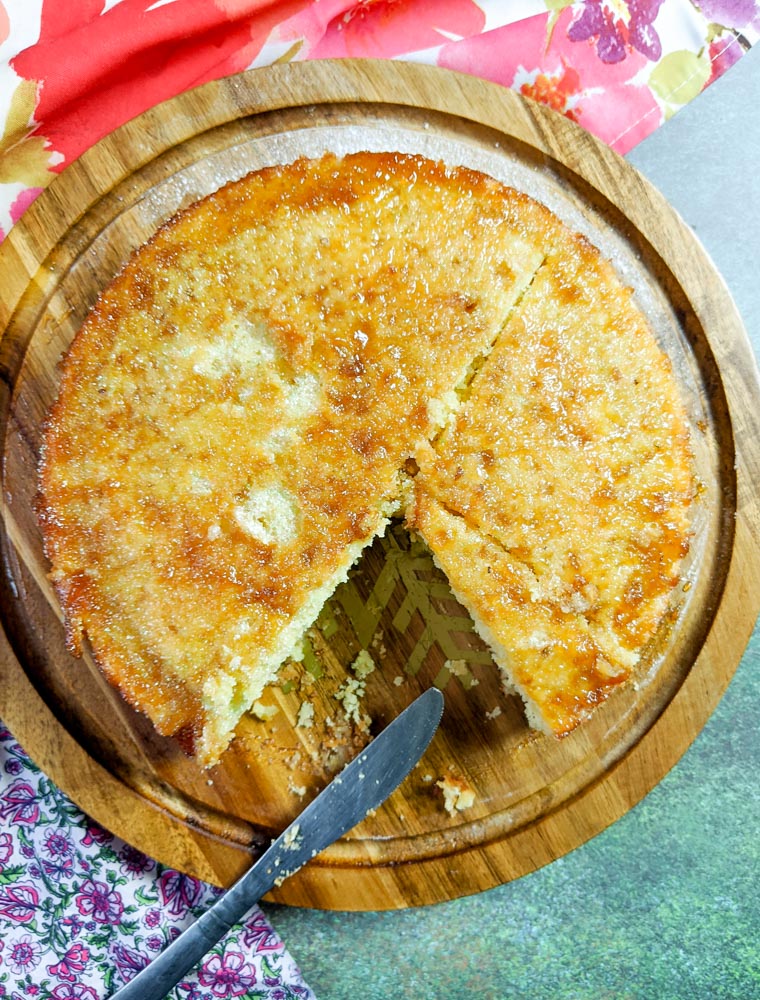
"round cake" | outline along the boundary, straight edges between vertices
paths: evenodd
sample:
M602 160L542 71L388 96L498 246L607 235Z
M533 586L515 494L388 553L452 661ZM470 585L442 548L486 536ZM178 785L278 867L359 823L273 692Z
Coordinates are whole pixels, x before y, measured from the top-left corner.
M260 169L177 214L137 251L98 300L62 362L59 395L48 417L40 469L40 525L73 652L87 639L106 678L165 735L181 734L204 766L218 761L243 714L257 701L365 547L397 516L425 541L491 650L506 682L523 697L530 723L557 735L568 733L629 674L665 615L687 546L693 489L687 420L671 368L633 297L598 251L536 201L475 171L398 153L358 153Z

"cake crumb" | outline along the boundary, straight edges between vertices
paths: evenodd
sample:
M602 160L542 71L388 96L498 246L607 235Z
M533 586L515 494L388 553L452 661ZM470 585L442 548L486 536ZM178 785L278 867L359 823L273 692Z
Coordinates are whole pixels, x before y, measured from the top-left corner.
M457 677L462 686L467 690L478 685L479 681L470 672L467 659L448 659L444 661L443 669L450 676Z
M361 700L365 691L365 686L363 682L355 678L349 678L337 691L335 697L342 705L346 716L348 720L360 725L364 718L361 713Z
M335 697L342 704L344 712L348 721L353 722L359 727L368 728L371 723L371 718L362 712L361 702L366 690L366 678L376 669L374 660L368 651L363 649L359 653L349 667L356 676L347 679L336 692Z
M305 795L307 790L305 785L301 786L294 784L291 779L288 783L288 791L302 799Z
M300 832L300 825L296 822L287 830L283 842L284 849L293 851L297 849L302 839Z
M447 659L444 663L444 668L448 670L452 675L460 677L466 676L468 672L467 665L467 661L463 659Z
M251 711L253 715L260 721L267 722L271 720L279 711L279 707L275 705L266 705L260 701L254 701Z
M500 706L495 706L492 710L486 713L486 719L491 720L498 718L502 714L502 710Z
M312 728L314 717L314 706L309 702L303 701L300 706L295 726L306 729Z
M404 677L401 675L399 675L395 677L393 682L396 687L401 686L404 682Z
M366 650L362 649L351 664L351 670L359 680L363 680L376 669L375 663L370 653Z
M457 813L469 808L474 804L476 796L475 790L462 778L451 775L445 775L435 783L443 791L444 805L447 812L454 817Z
M375 633L370 643L370 648L374 650L380 658L385 657L387 650L383 640L384 634L380 627Z
M296 868L284 871L278 876L274 879L274 885L279 888L287 878L291 877L294 874L299 870L299 868Z
M303 663L306 652L306 636L304 635L299 638L290 651L288 658L296 663Z

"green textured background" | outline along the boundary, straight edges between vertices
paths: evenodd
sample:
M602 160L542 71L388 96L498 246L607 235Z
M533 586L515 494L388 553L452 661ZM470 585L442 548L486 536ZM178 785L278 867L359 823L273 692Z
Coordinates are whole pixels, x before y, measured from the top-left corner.
M683 759L639 805L593 840L538 872L488 892L429 907L389 913L330 913L269 906L265 908L320 1000L386 1000L390 998L569 998L587 1000L634 998L760 998L760 902L757 877L760 870L760 811L757 707L760 694L760 631L757 627L739 670L714 715Z

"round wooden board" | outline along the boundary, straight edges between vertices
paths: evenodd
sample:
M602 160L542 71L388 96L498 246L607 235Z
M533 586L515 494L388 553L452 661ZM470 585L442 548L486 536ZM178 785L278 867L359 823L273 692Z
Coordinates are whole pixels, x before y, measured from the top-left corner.
M656 191L625 162L567 120L498 86L428 67L391 62L301 62L254 71L204 86L159 106L110 135L69 167L31 207L0 249L0 342L3 486L0 714L34 759L88 814L151 856L208 881L226 886L245 869L263 844L290 821L352 750L339 739L329 748L325 716L336 713L335 692L358 649L368 646L383 667L369 678L366 703L377 730L431 682L446 688L445 720L422 764L384 807L277 890L272 898L289 904L344 909L383 909L441 901L503 883L563 855L617 819L656 784L700 731L740 660L760 606L760 501L751 484L760 482L760 395L752 351L724 284L694 237ZM561 742L530 732L517 702L501 692L495 669L429 559L399 528L373 547L313 629L306 667L289 666L268 700L280 710L268 724L248 717L221 764L206 774L120 701L87 658L74 661L65 651L60 615L49 585L33 510L41 425L56 388L56 364L95 298L129 253L177 209L250 169L307 154L362 148L413 150L484 169L540 198L609 254L634 288L679 377L693 426L696 468L702 487L694 524L694 540L674 621L660 632L633 682L616 691L589 722ZM475 804L452 817L446 812L436 781L447 774L463 778L477 791ZM317 706L312 729L294 726L301 701ZM443 663L460 657L465 673L452 676Z

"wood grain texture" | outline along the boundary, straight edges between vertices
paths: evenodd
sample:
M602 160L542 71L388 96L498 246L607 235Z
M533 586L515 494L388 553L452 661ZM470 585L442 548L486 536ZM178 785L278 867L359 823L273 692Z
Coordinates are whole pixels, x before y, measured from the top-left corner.
M88 814L153 857L214 883L229 885L273 834L285 826L353 749L331 738L325 717L335 712L335 693L355 652L375 638L374 655L384 666L368 680L366 704L379 729L429 683L445 684L445 723L420 767L384 807L281 887L272 898L289 904L348 909L380 909L423 904L477 891L520 876L566 853L614 821L651 789L688 747L715 706L738 664L760 606L760 453L759 380L747 338L724 284L695 238L658 193L624 161L569 121L492 84L433 68L390 62L302 62L247 72L184 94L129 123L72 164L31 207L0 248L0 430L3 459L2 587L3 632L0 636L0 715L38 763ZM693 424L696 468L702 485L687 580L677 616L657 636L635 680L604 704L589 723L561 742L531 733L516 702L503 696L487 654L426 557L398 530L368 552L352 582L332 601L311 640L317 669L287 668L284 685L268 699L280 709L270 724L246 718L234 745L213 773L200 772L172 741L162 739L107 686L88 657L76 662L65 651L60 615L50 588L33 510L41 426L57 386L56 364L96 297L131 252L177 209L249 169L297 155L366 141L376 147L445 151L525 185L608 250L632 282L681 380ZM435 781L449 772L465 778L477 791L476 805L452 817L444 809ZM316 705L316 725L308 730L293 725L304 697ZM443 666L460 649L468 673L450 678Z

